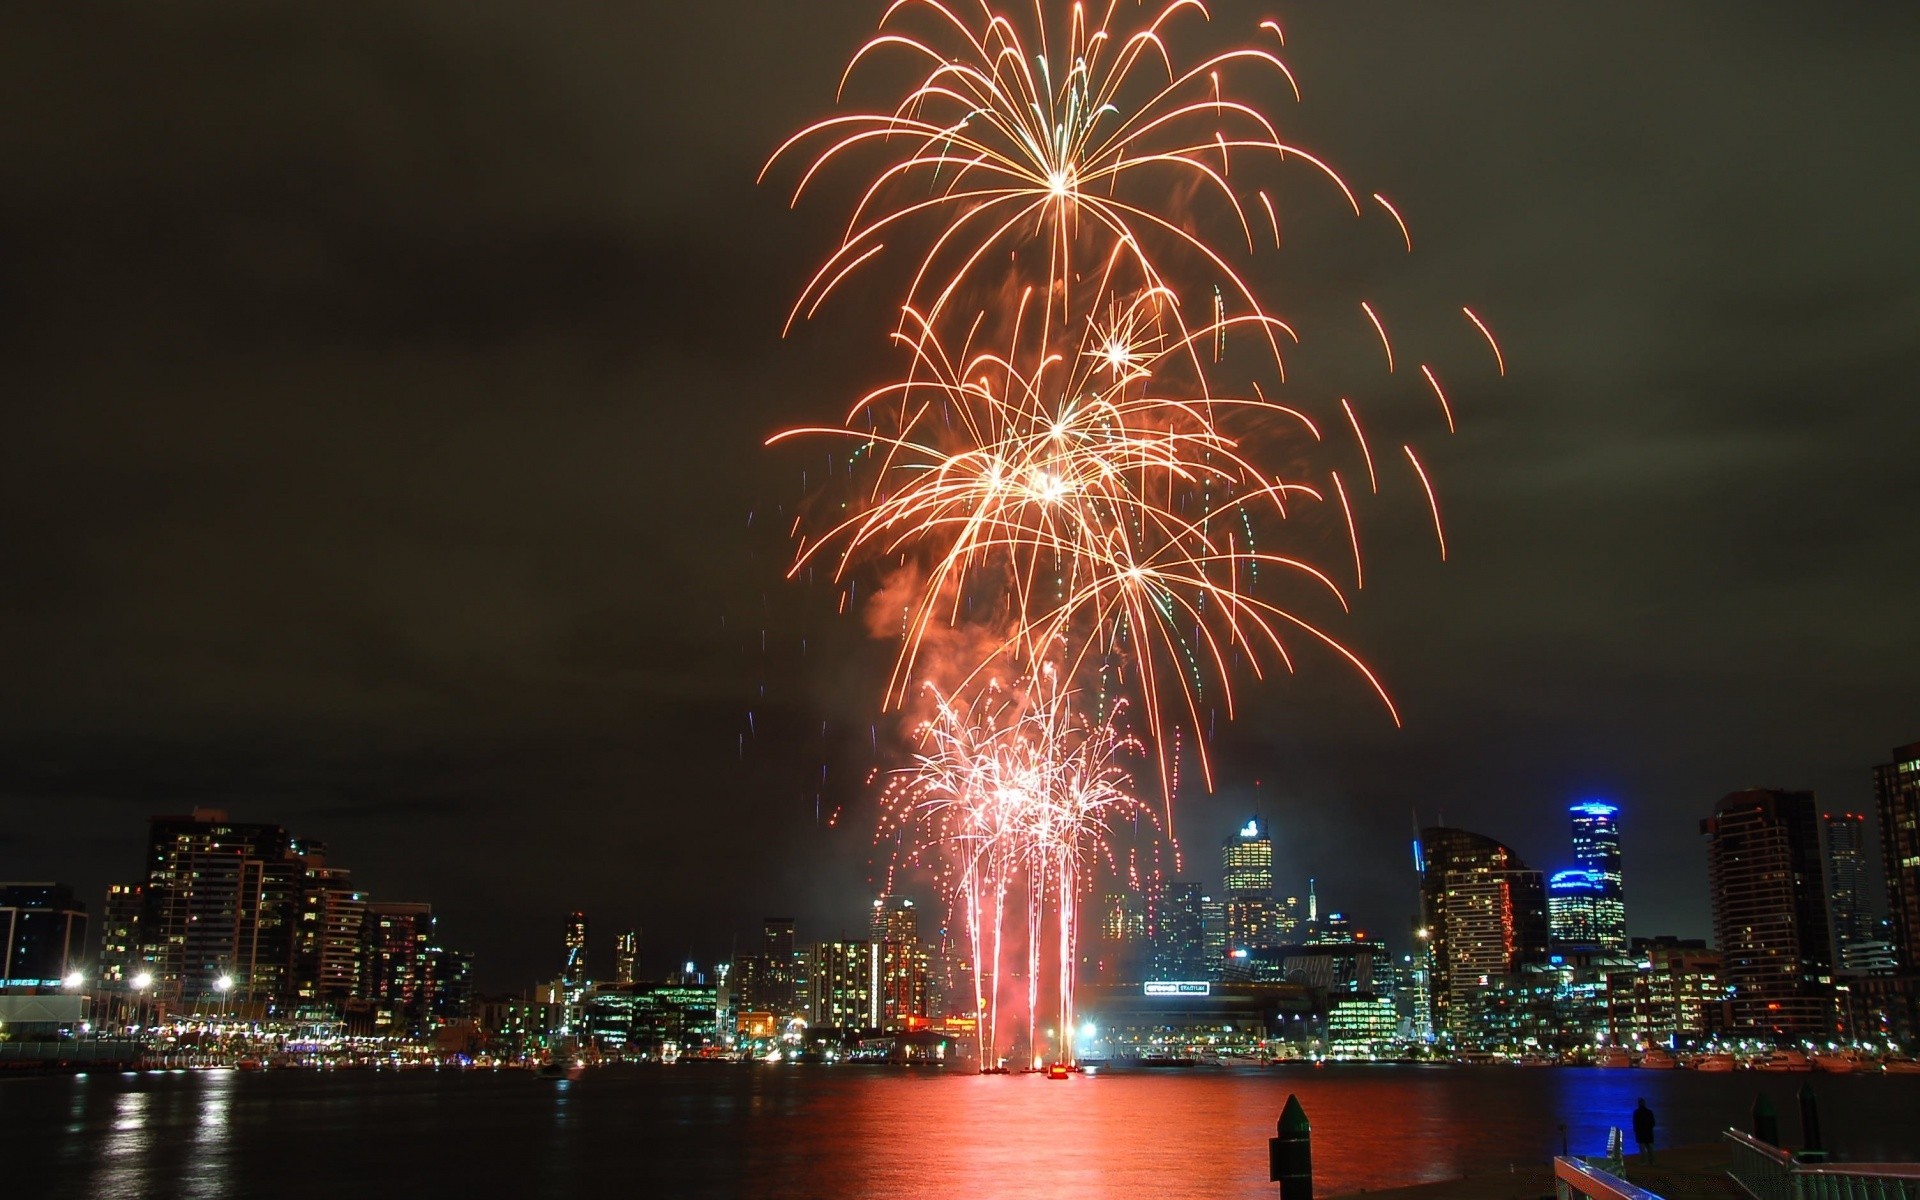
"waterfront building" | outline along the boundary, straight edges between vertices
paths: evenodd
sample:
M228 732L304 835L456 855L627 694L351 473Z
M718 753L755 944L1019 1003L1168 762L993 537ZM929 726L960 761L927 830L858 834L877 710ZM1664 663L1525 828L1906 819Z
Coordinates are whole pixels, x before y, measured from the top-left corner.
M1273 895L1273 848L1270 832L1258 817L1251 819L1223 843L1221 855L1226 926L1226 952L1229 957L1241 952L1280 944Z
M1706 836L1716 946L1724 956L1724 979L1731 991L1729 1022L1733 1031L1796 1038L1831 1032L1833 1022L1832 959L1817 806L1813 793L1752 789L1726 795L1700 827Z
M1920 742L1893 749L1894 761L1875 768L1875 782L1883 859L1896 960L1899 971L1920 974Z
M188 816L156 816L150 821L144 903L140 921L144 961L152 976L151 995L166 1003L192 1005L234 992L244 1001L266 1003L288 998L300 865L291 855L291 840L282 826L231 821L222 809L195 808Z
M1173 880L1165 884L1152 941L1151 976L1156 979L1208 979L1204 920L1205 899L1199 881Z
M1513 850L1490 837L1453 827L1423 828L1416 844L1416 865L1421 874L1422 926L1426 933L1433 1029L1451 1034L1470 1032L1471 1012L1464 1006L1473 991L1495 979L1547 961L1549 937L1544 876L1528 868Z
M639 946L639 932L635 930L627 930L618 935L615 945L615 982L621 984L630 984L634 982Z
M1335 1059L1369 1059L1389 1056L1395 1053L1400 1022L1399 1015L1391 998L1367 994L1355 994L1333 998L1327 1006L1326 1035L1328 1056Z
M60 988L70 976L83 972L88 961L87 944L88 917L85 906L67 885L50 882L0 882L0 989L28 990Z
M873 942L865 939L818 943L814 948L810 983L812 994L809 1006L809 1023L816 1028L865 1028L877 1026L870 1019L874 1005L873 970Z
M363 928L367 909L366 896L352 887L347 869L327 865L324 845L311 841L296 841L291 851L300 864L297 910L292 938L294 962L291 979L294 998L300 1001L344 1001L361 995L360 974L363 957Z
M931 1011L931 976L928 948L919 938L918 911L912 900L902 897L875 901L869 954L870 1002L867 1025L873 1029L898 1030L921 1028L927 1024ZM816 950L810 979L819 975L819 956Z
M1257 1057L1267 1053L1275 1041L1306 1041L1317 1017L1316 993L1304 985L1273 983L1222 983L1203 979L1086 986L1079 990L1077 1001L1084 1028L1079 1043L1084 1058L1145 1058Z
M1603 1040L1608 1030L1609 973L1624 964L1622 959L1602 953L1551 956L1547 962L1528 965L1521 970L1489 979L1486 984L1470 992L1460 1001L1473 1020L1456 1026L1457 1041L1485 1049L1522 1053L1544 1050L1557 1053L1592 1047Z
M1631 950L1632 966L1613 970L1608 976L1607 1030L1612 1041L1618 1045L1678 1047L1698 1043L1723 1025L1727 991L1723 978L1723 956L1702 941L1666 938L1634 939Z
M117 884L109 886L103 910L101 940L97 975L103 983L119 985L138 975L145 965L145 952L141 916L146 900L145 884Z
M1569 811L1575 869L1587 872L1596 886L1591 896L1591 939L1581 939L1604 951L1625 953L1628 949L1617 806L1596 800L1572 804Z

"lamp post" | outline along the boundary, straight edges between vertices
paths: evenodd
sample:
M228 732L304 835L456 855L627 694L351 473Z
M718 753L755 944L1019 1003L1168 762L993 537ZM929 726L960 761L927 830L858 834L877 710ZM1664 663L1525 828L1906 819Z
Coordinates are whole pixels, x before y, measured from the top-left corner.
M129 981L135 995L133 1013L135 1030L143 1029L145 994L154 982L151 972L141 971Z

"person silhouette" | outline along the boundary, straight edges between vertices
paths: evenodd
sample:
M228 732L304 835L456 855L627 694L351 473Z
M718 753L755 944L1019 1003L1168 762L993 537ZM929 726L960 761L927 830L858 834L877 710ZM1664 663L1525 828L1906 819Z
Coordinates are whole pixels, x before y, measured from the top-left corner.
M1654 1112L1649 1108L1645 1099L1640 1097L1636 1108L1632 1114L1632 1126L1639 1153L1644 1162L1652 1162L1654 1151L1654 1135L1656 1120Z

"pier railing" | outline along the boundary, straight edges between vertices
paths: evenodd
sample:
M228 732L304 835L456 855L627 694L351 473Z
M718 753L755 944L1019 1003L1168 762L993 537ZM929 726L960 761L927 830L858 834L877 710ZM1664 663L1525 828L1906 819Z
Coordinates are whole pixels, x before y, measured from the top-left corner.
M1622 1178L1578 1159L1564 1156L1554 1158L1556 1200L1661 1200L1658 1196L1634 1185Z
M1791 1152L1769 1144L1740 1131L1729 1129L1724 1135L1730 1149L1729 1176L1751 1200L1920 1200L1920 1163L1860 1164L1802 1163Z

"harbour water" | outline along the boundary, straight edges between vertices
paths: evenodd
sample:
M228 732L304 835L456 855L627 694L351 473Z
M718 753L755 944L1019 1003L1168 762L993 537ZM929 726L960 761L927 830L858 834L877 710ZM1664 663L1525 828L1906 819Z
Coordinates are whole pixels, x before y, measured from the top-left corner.
M1609 1126L1624 1126L1638 1096L1659 1115L1659 1141L1671 1145L1712 1141L1726 1124L1741 1124L1759 1091L1771 1095L1788 1141L1798 1132L1796 1092L1814 1086L1828 1143L1852 1161L1911 1159L1920 1151L1920 1076L1708 1075L1685 1071L1386 1066L1116 1074L1051 1081L1035 1076L988 1077L886 1067L780 1067L688 1063L589 1071L572 1082L521 1072L184 1072L0 1079L0 1171L10 1195L55 1198L438 1196L850 1197L885 1198L1269 1197L1265 1141L1289 1092L1298 1092L1313 1124L1317 1194L1332 1196L1541 1162L1561 1149L1561 1125L1573 1153L1601 1153Z

